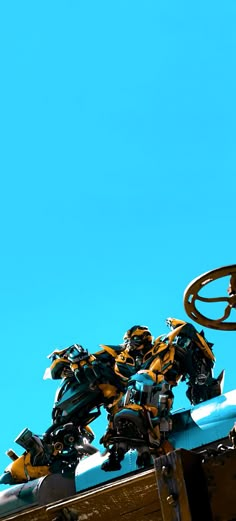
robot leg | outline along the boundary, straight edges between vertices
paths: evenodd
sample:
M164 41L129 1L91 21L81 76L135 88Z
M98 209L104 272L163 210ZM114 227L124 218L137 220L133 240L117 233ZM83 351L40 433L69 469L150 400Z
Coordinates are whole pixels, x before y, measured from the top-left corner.
M127 391L119 403L119 407L112 419L112 432L109 438L105 441L104 446L109 447L111 456L108 462L104 463L103 470L114 470L113 464L116 460L116 468L120 468L120 462L123 458L125 453L130 449L136 449L138 453L137 466L147 466L151 464L151 452L163 451L162 446L167 434L171 429L170 409L173 401L173 395L169 385L164 379L163 375L157 375L150 371L146 370L137 372L130 380Z

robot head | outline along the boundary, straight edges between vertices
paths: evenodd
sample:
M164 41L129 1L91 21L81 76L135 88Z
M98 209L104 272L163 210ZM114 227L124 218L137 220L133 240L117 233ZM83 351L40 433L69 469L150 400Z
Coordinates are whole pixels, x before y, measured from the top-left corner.
M126 348L130 351L140 351L144 349L150 348L153 339L151 333L148 328L148 327L145 326L135 325L128 330L123 337Z

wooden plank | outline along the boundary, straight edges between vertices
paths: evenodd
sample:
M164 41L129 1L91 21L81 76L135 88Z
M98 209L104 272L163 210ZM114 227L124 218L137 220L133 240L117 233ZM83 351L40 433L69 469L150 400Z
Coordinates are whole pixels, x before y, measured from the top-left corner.
M236 449L230 449L210 458L202 465L206 476L209 498L214 521L236 521Z
M3 517L3 521L154 521L171 521L175 513L177 517L177 510L162 510L158 494L156 475L154 468L112 482L75 495L65 500L61 500L39 507L32 507L16 514ZM203 462L199 472L199 456L201 463L203 455L199 455L197 460L195 455L182 450L171 453L171 463L173 470L171 481L167 480L168 487L178 486L176 491L179 495L179 504L180 504L178 521L194 520L201 521L236 521L236 496L235 492L236 478L236 450L230 450L217 454ZM206 485L207 501L204 500L204 489L202 485L206 478ZM159 459L159 470L162 470L164 460ZM165 502L169 489L164 490L163 498ZM207 513L208 499L212 511ZM162 488L167 485L162 483Z
M69 512L78 512L78 519L82 521L88 520L91 521L116 521L120 520L131 521L162 521L162 518L156 483L155 470L151 470L111 483L85 493L80 494L75 497L56 505L47 508L48 521L59 521L61 514L65 508Z
M178 449L174 451L155 459L155 463L157 479L157 485L162 511L163 521L213 521L209 501L206 478L202 466L202 459L200 455L191 451L187 451L183 449Z
M139 473L96 488L89 491L77 494L70 498L64 501L60 500L54 503L40 507L28 509L23 512L2 518L5 521L47 521L75 521L122 521L162 521L161 509L157 491L156 478L154 468L143 472Z

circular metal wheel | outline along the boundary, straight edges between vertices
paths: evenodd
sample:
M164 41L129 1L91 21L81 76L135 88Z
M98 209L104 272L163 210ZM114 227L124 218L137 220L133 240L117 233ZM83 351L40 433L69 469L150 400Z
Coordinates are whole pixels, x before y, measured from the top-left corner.
M224 322L230 315L232 308L236 306L236 264L233 265L225 266L205 273L193 280L187 287L184 293L184 307L187 314L194 321L206 327L221 330L236 330L236 322ZM226 276L231 276L230 283L232 287L232 293L228 288L229 294L223 297L209 298L203 297L199 295L200 290L209 283ZM206 317L199 312L196 307L196 300L207 303L218 302L226 302L223 316L217 319L211 319Z

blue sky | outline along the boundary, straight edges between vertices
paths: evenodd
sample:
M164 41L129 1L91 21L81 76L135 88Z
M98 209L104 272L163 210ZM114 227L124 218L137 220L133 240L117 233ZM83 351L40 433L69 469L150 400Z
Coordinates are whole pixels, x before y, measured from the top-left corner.
M0 4L0 53L1 69L0 124L1 144L0 165L1 271L0 328L2 373L0 382L2 429L0 440L0 466L2 471L9 461L3 452L11 446L18 451L12 440L26 425L38 434L48 428L56 383L41 379L47 364L46 356L55 348L61 348L75 342L81 343L94 353L101 343L120 343L125 331L135 323L148 324L154 336L166 332L165 319L169 316L187 319L183 304L183 290L193 278L208 270L235 263L236 79L235 69L236 43L235 25L236 7L234 0L224 2L140 1L19 1L7 0ZM226 367L225 392L234 388L235 334L209 330L206 335L213 343L217 359L215 373ZM175 407L187 406L183 384L176 390ZM104 429L104 422L96 421L97 443Z

